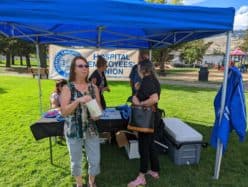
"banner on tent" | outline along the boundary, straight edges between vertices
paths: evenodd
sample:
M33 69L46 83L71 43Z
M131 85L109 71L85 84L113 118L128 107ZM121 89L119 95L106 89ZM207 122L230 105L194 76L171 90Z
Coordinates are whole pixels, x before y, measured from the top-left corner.
M105 73L107 78L119 80L124 80L128 79L129 74L133 65L138 62L138 58L139 50L121 50L101 49L97 49L75 48L70 48L62 47L54 45L49 45L49 79L68 79L69 75L70 67L71 62L74 57L81 55L87 59L90 67L90 75L96 68L97 55L102 55L106 59L108 63L108 67Z

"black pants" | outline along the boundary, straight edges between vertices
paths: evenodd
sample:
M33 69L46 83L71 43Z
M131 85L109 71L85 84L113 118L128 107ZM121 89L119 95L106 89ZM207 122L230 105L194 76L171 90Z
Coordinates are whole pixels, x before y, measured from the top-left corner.
M100 99L103 111L104 110L106 109L106 104L103 94L100 94Z
M138 140L139 144L140 162L140 172L142 173L146 173L148 170L148 166L150 161L150 168L152 171L159 172L159 165L158 154L155 148L154 138L154 134L150 133L143 133L139 132L139 138Z

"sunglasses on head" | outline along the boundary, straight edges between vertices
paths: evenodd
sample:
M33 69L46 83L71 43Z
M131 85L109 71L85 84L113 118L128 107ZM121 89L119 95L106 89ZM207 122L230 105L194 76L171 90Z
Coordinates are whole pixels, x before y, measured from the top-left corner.
M87 65L79 64L81 65L75 65L79 68L89 68L89 65L85 64Z

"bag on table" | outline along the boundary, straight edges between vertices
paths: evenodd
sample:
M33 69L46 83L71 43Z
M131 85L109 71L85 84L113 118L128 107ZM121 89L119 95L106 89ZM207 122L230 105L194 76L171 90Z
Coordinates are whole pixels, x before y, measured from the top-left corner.
M128 129L134 131L148 133L154 133L154 112L152 107L151 107L132 106L131 107L131 116L129 120Z

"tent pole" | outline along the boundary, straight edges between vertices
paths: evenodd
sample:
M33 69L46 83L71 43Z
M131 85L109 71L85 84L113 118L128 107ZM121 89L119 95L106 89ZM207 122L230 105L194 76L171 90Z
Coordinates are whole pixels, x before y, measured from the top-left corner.
M39 49L39 45L38 43L34 44L36 45L36 53L38 68L38 79L39 95L39 105L40 117L42 114L42 95L41 86L41 82L40 77L41 79L40 70L41 67L40 62Z
M153 50L149 49L149 59L151 62L152 58L152 51Z
M231 31L228 31L227 33L226 48L226 52L224 68L224 77L222 91L221 103L220 114L220 121L219 119L220 123L224 112L224 110L226 97L228 72L229 61L230 57L230 53L231 35ZM217 180L219 177L220 168L222 156L223 150L223 144L221 143L219 138L218 137L217 146L216 154L215 167L214 174L213 178Z

